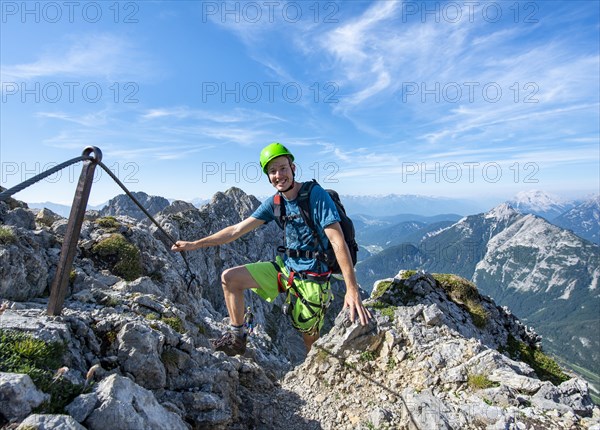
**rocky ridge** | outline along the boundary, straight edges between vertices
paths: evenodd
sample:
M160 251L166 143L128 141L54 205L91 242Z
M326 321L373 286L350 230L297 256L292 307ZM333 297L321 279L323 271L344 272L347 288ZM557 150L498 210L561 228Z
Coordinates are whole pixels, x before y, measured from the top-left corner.
M483 293L492 297L497 303L508 306L514 313L535 327L544 337L544 347L565 361L591 375L597 375L600 347L597 334L599 297L597 287L600 280L600 254L598 246L535 215L520 213L507 204L502 204L487 212L465 217L451 226L427 236L418 242L389 248L357 265L357 275L360 282L367 285L382 277L394 276L399 267L418 268L431 272L457 274L474 282ZM598 378L593 376L587 380L597 384Z
M124 195L119 195L112 199L102 208L98 211L100 216L110 216L125 215L136 219L137 220L145 220L146 216L143 212L127 195L123 194ZM132 194L145 209L152 216L169 206L169 202L166 198L158 196L151 196L143 192L132 192Z
M270 257L280 234L269 225L232 244L187 254L198 284L187 284L181 257L168 251L168 240L156 229L127 216L105 217L92 216L84 222L64 310L59 318L46 315L48 289L54 273L67 220L43 210L36 216L23 204L15 200L0 203L0 367L0 427L17 428L105 429L109 428L152 429L221 429L434 428L519 428L521 423L549 428L600 428L600 414L590 401L586 383L578 379L543 383L530 365L511 358L511 344L524 345L527 352L536 348L540 337L489 299L452 292L431 275L402 273L377 285L369 302L376 319L366 327L350 323L343 312L331 323L332 329L316 345L305 361L300 338L281 314L278 303L268 304L249 294L247 300L255 311L258 327L245 356L229 357L210 348L210 340L227 326L218 275L224 267ZM200 210L185 202L174 202L155 216L174 238L197 238L244 218L259 202L235 188L218 194ZM63 345L54 365L44 362L31 376L18 369L16 344L42 345L19 337L23 332L48 345ZM475 374L494 387L478 389L468 383ZM340 307L340 293L330 315L334 317Z

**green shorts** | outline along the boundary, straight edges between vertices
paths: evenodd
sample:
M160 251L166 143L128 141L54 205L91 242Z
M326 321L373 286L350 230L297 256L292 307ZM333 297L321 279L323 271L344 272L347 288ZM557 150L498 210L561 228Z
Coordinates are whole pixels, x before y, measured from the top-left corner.
M275 262L258 262L245 265L251 275L260 287L251 290L270 303L284 290L287 295L286 302L290 304L290 313L292 324L297 330L310 335L318 334L324 323L325 312L332 298L329 280L317 282L295 276L291 288L288 288L289 272L285 267L281 258L277 256Z

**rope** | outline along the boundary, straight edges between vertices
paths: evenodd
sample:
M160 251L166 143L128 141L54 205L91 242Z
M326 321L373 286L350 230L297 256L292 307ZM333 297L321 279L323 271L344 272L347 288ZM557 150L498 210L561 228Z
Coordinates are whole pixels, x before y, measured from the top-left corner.
M100 149L93 147L87 147L81 156L72 159L64 162L39 174L15 186L0 193L0 201L8 200L11 196L57 172L71 165L81 161L91 161L97 163L123 190L126 194L139 208L157 227L169 240L173 245L177 241L166 231L160 225L108 167L101 161L102 155ZM188 293L194 280L199 285L199 281L196 275L192 271L185 254L182 251L181 255L185 264L187 272L190 277L187 281L186 276L182 276L187 285ZM93 152L95 153L96 157L88 155Z
M169 240L173 245L176 241L152 216L129 190L125 186L111 170L99 160L98 164L122 189L125 193L138 207L146 216ZM191 269L185 254L182 251L181 255L183 259L190 277L189 282L184 275L183 278L187 284L188 290L190 289L192 282L196 281L199 286L199 281Z

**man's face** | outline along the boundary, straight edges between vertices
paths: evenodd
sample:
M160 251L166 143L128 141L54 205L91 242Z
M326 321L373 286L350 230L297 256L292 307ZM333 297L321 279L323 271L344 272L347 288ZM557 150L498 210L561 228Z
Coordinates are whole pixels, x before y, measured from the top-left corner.
M292 164L287 156L280 156L270 161L267 166L267 174L272 185L279 191L285 191L292 185L293 181L295 166Z

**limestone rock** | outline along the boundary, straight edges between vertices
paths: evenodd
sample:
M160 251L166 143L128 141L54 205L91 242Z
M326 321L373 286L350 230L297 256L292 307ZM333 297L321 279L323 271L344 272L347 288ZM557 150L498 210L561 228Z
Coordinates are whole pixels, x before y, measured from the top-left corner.
M124 371L129 373L134 376L137 383L150 389L157 389L163 387L166 382L166 376L165 369L160 356L164 342L164 337L157 332L141 324L134 322L124 324L117 337L118 345L118 357Z
M42 208L37 214L35 218L36 223L48 227L52 226L53 223L63 218L47 208Z
M95 408L98 401L98 397L96 393L88 393L80 395L73 400L70 404L65 407L66 412L78 422L80 423L84 421L91 413Z
M17 428L17 430L27 430L31 429L42 430L52 430L56 429L67 430L85 430L85 428L76 421L73 417L66 415L57 415L33 414L27 417Z
M4 416L4 419L10 422L20 421L29 415L33 409L49 398L49 396L38 390L31 379L29 375L21 374L6 373L0 372L0 417Z
M160 405L151 391L144 389L127 378L116 375L111 375L100 383L96 389L99 405L84 422L85 427L91 430L100 430L108 428L119 428L142 429L160 430L168 428L174 430L187 430L187 427L181 418Z

